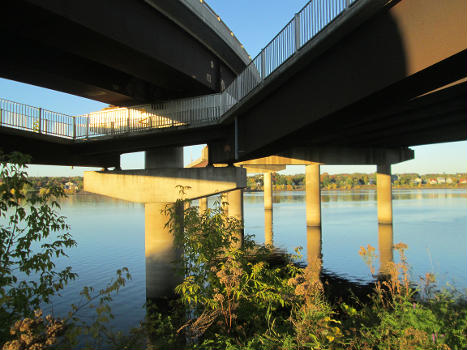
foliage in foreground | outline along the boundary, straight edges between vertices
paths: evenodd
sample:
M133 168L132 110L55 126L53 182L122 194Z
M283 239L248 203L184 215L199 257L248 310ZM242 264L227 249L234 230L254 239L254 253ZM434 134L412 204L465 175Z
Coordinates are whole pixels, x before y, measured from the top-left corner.
M54 259L66 256L65 249L75 246L75 242L67 231L68 227L63 217L58 214L59 205L56 199L63 196L63 190L58 187L51 187L46 193L26 195L21 190L30 184L26 174L24 164L28 159L20 154L3 155L0 153L0 257L0 341L8 337L9 325L19 318L32 316L34 311L42 303L47 303L51 296L63 289L68 282L76 277L69 266L58 272L55 267Z
M361 249L360 253L377 279L368 303L355 298L336 304L331 304L325 294L313 266L301 268L293 262L298 256L282 255L282 260L278 261L276 252L271 247L258 247L249 236L245 238L243 248L236 250L235 237L240 224L235 220L226 216L220 205L200 214L195 206L185 210L184 231L180 230L175 219L169 223L178 244L184 251L183 266L184 282L177 287L179 310L184 310L181 318L167 317L156 313L159 323L169 332L165 333L158 328L157 344L164 344L163 337L168 337L166 344L183 344L185 348L202 349L451 349L467 349L467 304L464 297L448 291L435 291L433 275L428 274L422 279L423 285L415 288L409 281L409 269L405 253L407 246L401 243L393 246L400 256L400 263L389 262L384 276L374 274L375 249L370 246ZM172 218L177 217L172 211Z
M57 259L67 256L65 250L76 245L70 234L64 217L59 215L59 199L65 195L61 186L53 186L39 193L24 191L31 185L26 172L28 157L18 153L5 155L0 152L0 343L3 349L13 350L28 349L44 349L53 347L66 348L72 347L79 343L83 344L88 343L90 348L98 348L102 343L121 344L120 335L111 331L106 323L113 317L109 305L112 299L111 295L119 290L131 276L126 268L117 271L117 277L104 288L97 291L90 287L86 287L81 291L82 302L78 305L72 305L67 318L59 319L47 314L44 318L40 307L46 305L66 287L67 283L78 276L68 267L58 272L55 263ZM77 315L86 308L94 309L96 315L93 322L83 322ZM83 336L90 335L84 343Z

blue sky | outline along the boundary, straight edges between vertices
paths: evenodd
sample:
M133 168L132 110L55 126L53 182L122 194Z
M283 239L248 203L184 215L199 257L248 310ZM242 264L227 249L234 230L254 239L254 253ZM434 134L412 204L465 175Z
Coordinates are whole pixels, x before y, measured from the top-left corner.
M231 29L252 57L256 56L259 52L288 22L307 2L306 0L269 1L261 0L238 0L234 1L218 0L207 0L209 4ZM48 109L73 115L83 114L103 108L105 104L50 90L7 80L0 78L0 97ZM437 172L454 173L467 171L467 142L460 142L414 147L416 159L392 166L393 173L415 172L422 173L433 173ZM39 166L31 165L29 173L34 176L70 176L81 175L86 168L75 167ZM320 171L329 173L356 172L375 172L375 166L322 166ZM142 168L144 164L142 153L122 155L122 168ZM185 163L200 157L201 146L185 147ZM288 167L287 173L304 172L303 167Z

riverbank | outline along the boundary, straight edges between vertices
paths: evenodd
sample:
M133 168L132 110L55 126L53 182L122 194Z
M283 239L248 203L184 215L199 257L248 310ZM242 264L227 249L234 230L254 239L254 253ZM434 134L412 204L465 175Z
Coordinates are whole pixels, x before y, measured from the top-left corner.
M434 190L432 189L447 190L451 189L454 190L463 190L461 189L467 190L467 185L458 186L436 185L424 185L419 187L403 186L393 186L392 189L395 190ZM376 191L376 185L361 185L356 187L348 188L321 188L321 191L331 191L329 192L338 191L345 191L347 192L356 191L354 192L371 190ZM299 188L285 189L274 189L274 192L295 192L305 191L305 187L297 187ZM261 189L245 189L245 192L249 192L254 193L258 192L262 193L264 191Z

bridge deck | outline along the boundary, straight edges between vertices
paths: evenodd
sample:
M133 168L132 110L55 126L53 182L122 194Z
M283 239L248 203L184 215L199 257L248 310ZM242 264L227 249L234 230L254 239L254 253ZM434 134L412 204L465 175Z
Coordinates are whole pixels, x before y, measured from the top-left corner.
M114 108L79 116L71 116L0 99L0 133L9 136L0 138L0 148L28 137L35 140L34 147L57 151L47 143L56 144L58 139L67 140L70 147L52 159L37 153L35 159L80 165L113 163L123 153L141 151L153 148L209 143L211 161L222 163L251 159L279 153L292 147L319 147L333 145L345 147L407 147L413 145L463 140L467 138L465 124L466 50L464 0L453 0L448 8L444 8L435 0L392 1L380 0L312 0L303 8L223 92L215 94L123 108ZM423 18L435 18L438 23L449 22L455 17L454 25L441 27L433 25ZM437 43L428 52L425 47L431 36L438 35ZM21 129L23 134L6 133L5 129ZM55 136L40 144L38 136ZM444 38L454 38L450 45L444 45Z
M72 116L6 100L0 98L0 125L46 135L52 135L74 140L84 140L107 137L118 134L131 136L137 133L143 133L151 129L166 130L170 128L194 128L217 124L224 114L246 97L285 62L295 55L301 47L319 35L358 0L313 0L308 3L272 40L222 93L176 100L155 104L148 104L126 108L115 108L78 116Z

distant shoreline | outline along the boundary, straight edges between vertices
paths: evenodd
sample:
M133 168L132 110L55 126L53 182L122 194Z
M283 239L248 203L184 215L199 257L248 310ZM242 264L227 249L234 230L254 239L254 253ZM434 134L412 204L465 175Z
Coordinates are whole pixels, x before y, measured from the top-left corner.
M452 189L467 190L467 186L458 186L454 187L450 186L429 186L419 187L401 186L396 187L392 187L393 190L430 190L437 189L441 190ZM321 191L327 191L332 192L339 191L354 192L371 190L376 191L376 185L371 186L371 185L364 187L355 188L347 189L343 188L329 189L321 189ZM305 188L301 188L299 189L292 189L288 190L286 189L274 190L274 192L296 192L305 191ZM253 193L258 192L265 192L262 190L250 190L248 189L244 191Z

